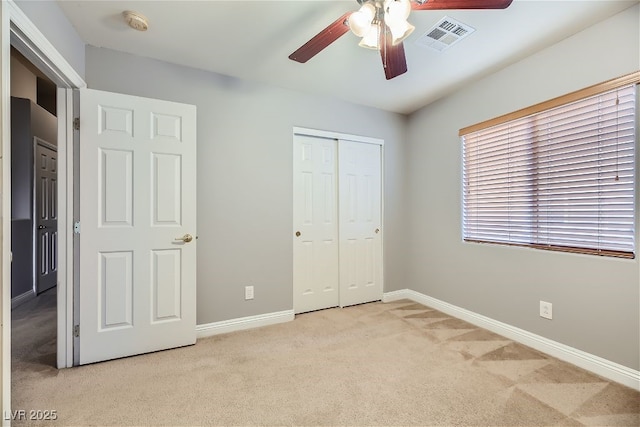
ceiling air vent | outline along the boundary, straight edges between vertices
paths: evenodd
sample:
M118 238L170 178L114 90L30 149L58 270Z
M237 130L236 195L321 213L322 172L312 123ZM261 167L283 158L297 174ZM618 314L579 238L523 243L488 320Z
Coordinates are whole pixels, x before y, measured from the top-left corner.
M475 29L452 18L445 16L435 26L431 28L415 42L417 45L430 48L441 52L457 43L461 40L475 31Z

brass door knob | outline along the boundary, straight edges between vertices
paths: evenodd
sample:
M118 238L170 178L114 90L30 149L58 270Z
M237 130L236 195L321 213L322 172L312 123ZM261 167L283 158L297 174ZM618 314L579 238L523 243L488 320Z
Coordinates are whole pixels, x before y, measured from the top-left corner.
M184 243L188 243L192 241L193 239L193 237L189 234L185 234L184 236L177 238L176 238L173 240L179 241L183 241Z
M296 237L297 237L301 236L301 232L300 231L296 231L296 234L295 232Z

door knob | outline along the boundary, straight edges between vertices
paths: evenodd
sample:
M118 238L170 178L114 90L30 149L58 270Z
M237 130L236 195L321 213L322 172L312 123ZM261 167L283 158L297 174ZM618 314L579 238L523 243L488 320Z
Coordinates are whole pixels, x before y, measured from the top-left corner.
M173 239L177 241L182 241L186 243L192 242L193 238L190 234L185 234L184 236L177 238Z
M301 232L300 231L296 231L296 234L295 232L296 237L297 237L301 236Z
M375 231L376 234L378 234L380 230L378 229L380 228L376 228Z

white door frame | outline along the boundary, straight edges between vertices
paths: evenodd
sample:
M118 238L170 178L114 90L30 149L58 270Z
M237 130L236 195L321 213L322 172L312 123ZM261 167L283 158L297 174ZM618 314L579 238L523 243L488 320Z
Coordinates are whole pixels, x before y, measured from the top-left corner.
M12 0L3 0L0 4L0 73L1 77L0 122L2 162L2 247L0 252L2 261L2 291L0 299L2 310L1 372L2 386L2 414L10 413L11 405L11 273L10 265L11 237L11 183L10 80L10 47L13 46L35 65L58 86L57 110L58 114L58 196L59 229L58 254L59 264L57 294L57 364L59 368L73 366L73 343L72 336L73 314L73 194L73 102L72 89L87 87L83 79ZM11 422L3 416L3 425Z
M381 157L381 173L380 177L381 181L381 223L384 236L384 150L384 140L379 138L334 132L302 127L297 127L293 126L293 140L295 145L295 135L301 135L329 139L334 139L338 141L338 145L340 140L349 141L378 145L382 148ZM383 238L381 243L382 259L381 271L383 288L381 292L384 292L384 240ZM295 290L292 285L292 295ZM340 301L340 307L342 307L342 301Z

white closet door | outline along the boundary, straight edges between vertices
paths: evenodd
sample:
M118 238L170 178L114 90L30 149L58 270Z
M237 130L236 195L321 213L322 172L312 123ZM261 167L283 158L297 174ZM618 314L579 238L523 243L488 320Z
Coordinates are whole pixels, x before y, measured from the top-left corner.
M293 176L294 196L293 262L294 312L299 313L339 306L339 263L337 201L337 144L335 140L296 135L294 141L294 172Z
M381 145L340 140L339 145L339 195L340 213L339 217L340 243L340 305L345 306L378 300L382 299L382 251L381 208Z

